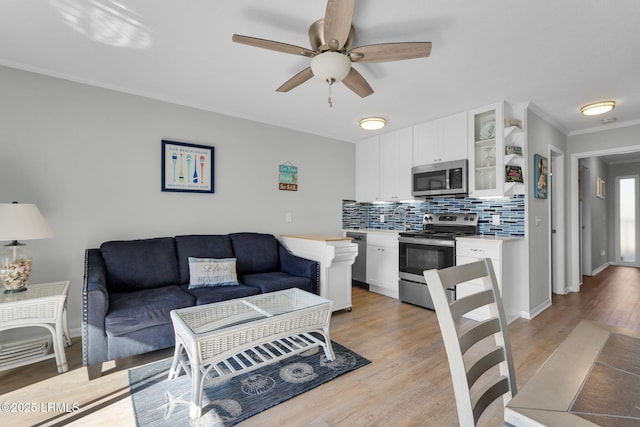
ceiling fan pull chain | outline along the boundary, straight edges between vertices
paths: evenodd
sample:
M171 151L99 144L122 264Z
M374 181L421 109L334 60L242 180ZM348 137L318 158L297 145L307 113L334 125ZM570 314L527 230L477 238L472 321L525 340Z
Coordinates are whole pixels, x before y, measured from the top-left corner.
M327 78L328 86L328 94L329 92L328 101L329 107L332 108L332 84L334 80L330 78L328 80Z

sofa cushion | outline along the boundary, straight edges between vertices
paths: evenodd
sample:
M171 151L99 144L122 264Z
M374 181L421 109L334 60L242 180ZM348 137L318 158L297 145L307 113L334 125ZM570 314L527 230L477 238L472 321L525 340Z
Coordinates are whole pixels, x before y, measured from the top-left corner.
M109 295L109 310L105 319L105 328L108 336L121 336L139 330L162 324L171 323L170 314L171 310L188 307L194 304L195 298L190 294L184 291L178 286L167 286L163 287L132 292L114 293Z
M282 272L271 272L267 273L249 274L241 276L241 282L247 285L259 288L263 293L298 287L297 288L310 292L313 292L313 282L308 278L296 276L292 276Z
M248 274L280 271L280 264L278 248L278 243L275 237L271 234L251 233L234 233L229 235L231 240L234 254L237 260L237 271L239 275Z
M256 287L240 284L236 286L214 287L205 287L193 289L188 289L188 285L181 285L181 288L195 297L195 301L196 305L200 305L218 302L255 295L260 293L260 289Z
M105 242L100 247L106 268L108 288L109 292L125 292L179 284L179 276L175 245L173 238L155 238L153 239Z
M180 283L183 284L189 283L190 279L188 257L203 258L232 258L234 255L230 239L228 235L184 235L175 237L175 242L180 272Z
M211 258L197 258L189 257L189 268L190 272L189 289L194 289L202 287L230 286L239 285L237 278L236 267L236 258L215 259Z

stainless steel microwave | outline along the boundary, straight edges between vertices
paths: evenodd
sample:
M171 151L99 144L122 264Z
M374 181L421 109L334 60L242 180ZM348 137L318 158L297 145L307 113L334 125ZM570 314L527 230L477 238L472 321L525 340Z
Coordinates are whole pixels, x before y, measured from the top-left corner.
M413 197L423 197L449 195L464 195L468 194L468 163L467 159L452 161L412 167L412 193Z

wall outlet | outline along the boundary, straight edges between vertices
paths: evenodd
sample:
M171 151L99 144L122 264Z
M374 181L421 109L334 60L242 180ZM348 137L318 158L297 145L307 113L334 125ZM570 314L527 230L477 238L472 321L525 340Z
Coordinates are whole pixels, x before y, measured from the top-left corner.
M601 248L600 255L602 256L606 256L606 250L602 249Z
M380 223L384 223L385 221L385 216L384 214L380 214Z
M291 212L287 212L285 215L285 222L287 223L291 223L292 221L292 216Z
M500 226L500 215L492 215L492 225Z

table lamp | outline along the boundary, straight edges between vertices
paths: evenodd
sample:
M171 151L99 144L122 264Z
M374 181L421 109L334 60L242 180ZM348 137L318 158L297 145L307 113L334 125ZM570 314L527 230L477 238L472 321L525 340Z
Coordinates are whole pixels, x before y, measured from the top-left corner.
M0 204L0 241L11 241L0 253L0 278L5 288L5 293L20 292L25 290L31 272L32 260L31 254L19 240L33 240L53 237L53 232L35 204L21 204L14 202L9 204Z

